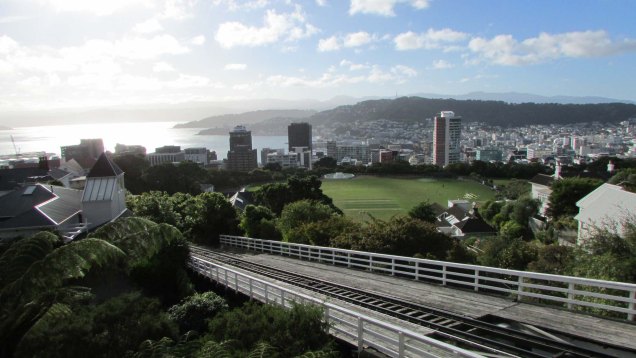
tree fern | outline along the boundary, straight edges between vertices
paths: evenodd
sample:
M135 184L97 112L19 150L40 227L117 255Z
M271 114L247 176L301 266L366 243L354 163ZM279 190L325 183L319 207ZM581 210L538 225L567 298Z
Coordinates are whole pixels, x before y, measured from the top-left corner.
M305 352L304 354L294 357L297 358L333 358L341 356L335 351L322 350L320 351L313 351Z
M41 260L33 263L21 277L5 287L0 292L0 303L6 307L14 307L21 302L28 302L34 299L41 293L60 287L70 280L84 277L88 271L95 267L101 267L119 264L124 257L124 253L117 247L102 240L89 238L62 246L54 250Z
M219 343L211 340L206 342L196 355L196 358L230 358L230 352L227 346L228 342L226 341Z
M30 237L16 241L11 247L0 256L0 289L21 277L33 263L42 259L52 251L57 246L61 243L59 237L49 232L41 232Z
M157 224L146 219L132 217L116 221L101 228L92 235L92 237L97 237L109 242L118 247L128 255L128 266L133 267L149 259L158 253L162 249L175 240L182 237L181 232L174 227L166 224Z
M258 343L257 343L254 349L249 353L248 358L268 358L275 354L277 350L276 349L276 348L266 342L260 342Z

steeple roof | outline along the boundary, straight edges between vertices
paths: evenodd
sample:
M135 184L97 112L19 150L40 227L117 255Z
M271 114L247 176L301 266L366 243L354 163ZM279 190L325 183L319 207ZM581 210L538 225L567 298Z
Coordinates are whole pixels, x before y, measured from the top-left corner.
M124 172L113 162L107 157L105 153L102 153L92 168L86 178L97 177L116 177Z

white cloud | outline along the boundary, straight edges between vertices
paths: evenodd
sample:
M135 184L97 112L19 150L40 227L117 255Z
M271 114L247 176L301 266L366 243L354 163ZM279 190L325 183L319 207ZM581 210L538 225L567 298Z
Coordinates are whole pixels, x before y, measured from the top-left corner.
M216 41L222 46L226 48L230 48L238 46L246 46L251 47L267 45L281 41L294 41L311 36L319 31L316 27L306 22L304 15L299 6L298 5L293 13L285 13L279 14L274 10L268 10L264 18L262 27L249 26L239 22L227 22L220 24L217 32L215 36Z
M424 33L415 33L410 31L408 32L399 34L393 39L397 50L412 50L424 48L425 49L434 49L439 48L447 44L461 41L468 38L468 34L452 30L448 28L440 30L429 29Z
M445 69L449 69L454 67L452 64L444 60L435 60L437 61L433 61L432 68L435 69L440 70Z
M152 69L153 69L153 72L172 72L176 71L174 67L170 64L166 62L159 62L155 63Z
M0 24L5 24L18 22L26 20L31 18L28 16L23 16L17 15L15 16L11 16L1 17L0 20Z
M373 40L372 36L368 33L363 31L359 31L361 32L351 33L346 35L344 39L344 47L357 47L362 46L369 43Z
M327 4L326 0L315 0L316 4L319 6L323 7L327 5Z
M204 35L199 35L194 37L190 40L190 44L198 46L202 45L205 43L206 39Z
M233 63L231 64L226 64L224 68L225 70L229 70L238 71L244 70L248 67L247 66L246 64L238 63Z
M163 30L162 26L157 19L150 19L140 23L139 23L133 27L133 31L137 33L145 34L154 33Z
M370 65L366 64L357 64L352 62L348 60L342 60L339 65L342 67L346 67L351 71L357 71L367 69L371 67Z
M341 46L340 42L336 36L331 36L331 37L324 39L320 39L318 45L318 51L322 52L326 52L340 50Z
M17 42L10 37L6 35L2 35L1 37L0 35L0 54L8 54L17 50L19 46Z
M102 0L42 0L57 11L60 12L86 12L101 16L110 15L127 7L141 4L148 5L152 2L148 0L110 0L106 1Z
M222 5L226 6L228 10L232 11L247 10L251 10L263 8L270 4L268 0L253 0L249 1L231 0L213 0L212 4L216 6Z
M414 69L410 67L403 65L396 65L391 68L391 72L399 76L409 77L413 77L417 76L418 72Z
M318 47L318 51L322 52L335 51L341 49L342 47L351 48L360 47L376 41L378 41L378 36L374 34L370 34L364 31L360 31L358 32L346 34L345 36L333 36L319 40Z
M427 8L429 4L427 0L351 0L349 11L349 15L353 15L358 13L367 14L372 14L384 16L395 16L394 7L399 3L407 3L414 8L419 10Z
M499 65L521 65L534 64L560 58L603 57L628 52L636 52L636 39L612 40L604 30L595 31L573 32L558 34L541 33L538 37L529 38L519 42L510 35L498 35L489 40L480 37L474 38L469 42L469 49L483 59Z
M191 11L192 8L196 2L196 0L165 0L163 6L163 10L160 17L176 20L181 20L192 17L193 15Z
M365 73L358 73L354 75L343 73L339 73L338 68L347 67L351 70L350 66L355 66L357 65L347 60L342 60L338 66L331 66L321 75L315 78L304 76L301 77L297 76L277 75L268 77L265 83L275 87L295 87L318 88L332 88L362 83L378 84L389 83L393 83L398 84L403 83L409 78L417 75L417 71L407 66L401 65L392 66L388 71L377 65L364 65L364 69L369 70Z

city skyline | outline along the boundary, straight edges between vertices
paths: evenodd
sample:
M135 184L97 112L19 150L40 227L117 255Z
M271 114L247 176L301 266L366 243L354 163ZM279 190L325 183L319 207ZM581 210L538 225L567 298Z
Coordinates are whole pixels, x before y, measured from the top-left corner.
M636 31L626 15L636 12L636 3L627 1L556 1L489 1L485 2L416 0L287 1L181 0L149 1L3 0L0 6L0 110L14 112L38 110L95 108L125 105L162 105L194 102L270 98L293 100L310 98L324 100L339 95L359 97L405 95L419 93L461 94L475 91L532 93L545 96L595 96L635 100Z

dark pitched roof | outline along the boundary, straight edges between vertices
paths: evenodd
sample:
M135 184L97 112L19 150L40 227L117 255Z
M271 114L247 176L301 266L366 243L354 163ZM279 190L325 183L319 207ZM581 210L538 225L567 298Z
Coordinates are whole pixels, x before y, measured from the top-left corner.
M47 175L47 170L39 168L15 168L13 169L4 169L0 170L0 190L12 190L24 183L32 181L28 179L31 177L42 177Z
M71 174L71 173L62 169L56 168L52 168L48 173L52 178L58 180L63 178Z
M118 176L124 172L113 162L107 157L105 153L102 153L95 164L93 166L87 176L87 178L96 177L109 177Z
M554 177L549 175L542 174L538 174L528 181L531 183L533 183L550 187L554 181Z
M8 229L49 226L55 226L65 221L81 210L80 204L81 190L70 189L58 186L48 187L42 185L26 186L15 191L0 198L0 217L5 218L0 223L0 229Z
M463 220L454 225L461 229L464 234L477 233L496 233L497 231L491 226L482 219L478 217L473 217Z
M39 210L49 218L58 224L63 222L74 215L81 210L81 200L82 190L71 189L57 186L52 188L53 192L57 197L56 199L45 203L40 206Z
M41 185L29 185L15 190L1 197L0 198L0 218L14 217L30 210L37 205L38 205L55 197L51 192Z

